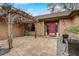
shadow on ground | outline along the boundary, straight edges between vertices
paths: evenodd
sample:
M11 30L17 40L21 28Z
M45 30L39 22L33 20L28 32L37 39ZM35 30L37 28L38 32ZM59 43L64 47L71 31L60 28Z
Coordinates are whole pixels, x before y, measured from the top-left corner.
M0 48L0 56L1 56L9 52L10 50L7 48Z
M69 43L68 48L69 46L69 56L79 56L79 44L75 43L77 44L73 43Z

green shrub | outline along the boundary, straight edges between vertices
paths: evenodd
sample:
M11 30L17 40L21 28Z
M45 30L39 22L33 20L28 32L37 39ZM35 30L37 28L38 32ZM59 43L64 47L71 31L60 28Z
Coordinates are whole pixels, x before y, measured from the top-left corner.
M79 34L79 24L77 25L73 25L69 26L67 30L70 32L77 34Z

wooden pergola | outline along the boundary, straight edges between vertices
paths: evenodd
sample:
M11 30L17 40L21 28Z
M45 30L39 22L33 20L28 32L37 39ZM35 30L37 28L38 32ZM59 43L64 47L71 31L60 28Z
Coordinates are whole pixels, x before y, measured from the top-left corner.
M6 11L6 12L0 15L2 18L6 19L6 20L8 23L8 36L9 48L10 50L13 46L12 45L13 34L12 31L12 27L15 22L20 23L34 23L36 25L37 21L36 18L23 11L22 11L19 9L17 9L13 7L11 7L11 9L8 7L3 7L2 10ZM35 39L37 36L37 32L36 34L37 30L36 32L36 26L35 27Z

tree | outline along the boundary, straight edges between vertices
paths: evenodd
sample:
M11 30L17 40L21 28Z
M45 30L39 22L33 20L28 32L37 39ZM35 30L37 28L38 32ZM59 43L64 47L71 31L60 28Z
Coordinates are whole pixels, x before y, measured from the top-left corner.
M72 10L79 9L79 3L65 3L67 9Z
M57 11L60 12L60 11L61 10L61 12L67 10L72 10L79 9L79 3L49 3L48 6L49 11L53 13L55 10L58 10L56 9L55 9L58 5L61 9L59 10Z
M11 15L10 11L12 7L12 5L5 3L1 5L1 8L6 11L6 17L8 14L8 39L9 49L11 49L13 47L12 42L13 37L12 32L12 24Z
M52 13L56 12L60 12L64 10L65 10L65 4L63 3L49 3L48 6L48 10Z

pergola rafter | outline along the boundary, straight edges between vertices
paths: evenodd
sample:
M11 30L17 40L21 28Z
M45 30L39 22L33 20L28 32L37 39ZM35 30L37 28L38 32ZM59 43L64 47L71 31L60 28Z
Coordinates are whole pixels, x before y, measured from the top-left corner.
M25 12L18 9L12 8L10 12L13 14L17 14L21 16L22 17L27 18L25 19L30 19L32 21L37 21L34 19L36 18L32 16Z

